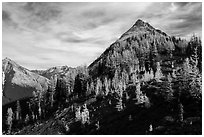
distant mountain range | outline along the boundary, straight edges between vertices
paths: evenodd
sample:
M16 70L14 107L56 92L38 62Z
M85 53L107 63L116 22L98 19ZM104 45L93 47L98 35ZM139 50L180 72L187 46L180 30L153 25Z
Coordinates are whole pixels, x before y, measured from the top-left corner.
M107 75L111 76L115 70L119 68L122 72L126 65L129 68L137 66L139 72L142 71L148 71L146 66L149 62L152 51L155 51L162 55L172 52L175 48L174 44L170 36L165 33L161 31L156 29L149 24L139 19L134 25L117 40L106 49L104 53L101 54L101 56L91 63L88 68L90 75L94 78L99 77L97 76ZM3 87L3 105L13 101L33 96L32 91L39 91L43 92L47 90L49 85L50 79L53 79L54 76L60 76L62 75L66 77L70 76L74 79L77 73L77 69L66 66L53 67L49 69L45 70L29 70L19 65L10 59L6 58L2 60L2 69L5 76L5 83Z
M71 74L75 74L76 72L76 68L74 68L66 66L56 66L58 67L53 67L46 70L30 70L33 72L45 77L49 79L52 79L54 75L55 76L65 76L65 77L71 73Z

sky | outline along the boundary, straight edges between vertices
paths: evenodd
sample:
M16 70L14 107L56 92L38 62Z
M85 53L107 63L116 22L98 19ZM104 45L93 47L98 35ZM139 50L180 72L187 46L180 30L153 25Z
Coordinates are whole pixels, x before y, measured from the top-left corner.
M202 37L202 3L161 3L157 2L151 3L140 3L136 2L128 3L80 3L67 2L63 3L53 3L49 2L41 3L18 3L2 3L2 56L3 58L7 57L15 61L19 64L29 69L47 69L51 67L66 65L72 67L83 65L88 65L98 57L99 57L101 53L113 43L125 32L140 18L154 27L163 31L170 35L172 35L188 39L194 34Z

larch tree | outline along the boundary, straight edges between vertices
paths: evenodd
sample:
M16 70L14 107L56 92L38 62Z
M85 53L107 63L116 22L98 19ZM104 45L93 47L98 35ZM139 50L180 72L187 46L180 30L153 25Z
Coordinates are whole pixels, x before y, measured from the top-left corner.
M12 108L8 108L7 111L7 125L9 126L8 128L8 132L10 135L12 128L13 121L12 123L13 119L13 113Z
M5 74L2 70L2 92L3 90L4 91L5 81L6 81L5 76ZM4 93L4 92L3 92L3 93Z
M201 39L198 37L194 35L193 35L190 40L188 44L187 51L187 55L189 55L191 57L195 56L196 53L197 55L196 59L198 62L197 66L199 69L199 71L202 71L202 46Z
M176 79L176 84L175 82L176 89L174 94L175 100L176 98L177 110L177 115L178 113L177 121L180 123L184 122L183 121L184 108L182 100L182 96L186 94L189 90L189 77L190 77L189 73L191 70L189 63L189 59L187 58L186 58L182 66L182 67L178 73L177 72Z
M151 44L150 51L150 65L154 73L154 76L157 70L157 66L156 62L158 61L158 52L157 48L156 43L154 40Z
M156 67L155 78L158 82L160 79L163 75L161 69L160 62L156 62Z
M81 120L82 124L88 123L88 125L90 121L88 120L90 120L89 113L89 109L88 111L87 107L85 103L82 107L81 118L82 116L82 122Z
M124 87L123 82L122 80L119 80L118 85L118 93L121 98L122 98L123 92L124 91L123 88Z
M76 108L75 115L75 121L80 121L82 117L81 116L81 107L80 106Z
M178 122L182 124L184 119L183 113L184 114L183 104L179 102L178 107Z
M136 94L136 98L138 102L139 102L142 94L140 89L141 89L140 81L137 79L136 83L135 81L136 91L135 90Z
M197 53L197 47L196 47L193 53L190 58L190 73L189 71L190 75L190 79L191 79L189 86L190 84L190 93L192 97L197 99L201 100L202 88L201 90L202 86L202 80L201 73L199 71L198 66L197 68L198 64L198 58L199 60Z
M123 109L123 105L122 98L120 97L117 99L116 106L117 111L122 111Z
M39 91L38 96L38 110L39 116L41 119L42 113L42 109L41 102L43 98L42 97L42 93L43 92Z
M103 93L102 88L102 83L100 79L101 78L97 78L96 85L96 92L95 90L96 96L101 95L103 95L102 91Z
M30 120L28 113L27 115L26 113L25 121L26 125Z
M104 79L104 83L105 95L108 95L109 91L110 91L109 86L110 88L109 82L106 76Z
M170 74L167 76L167 87L166 85L167 91L166 89L167 95L167 101L169 101L173 99L173 95L174 93L173 89L172 85L173 87L172 80L173 80Z
M129 76L126 70L125 69L122 71L121 78L124 84L128 84L129 80Z
M114 90L118 90L119 76L119 71L120 70L116 69L114 75L114 76L112 80L112 86Z
M89 82L87 82L86 85L86 94L87 96L91 94L91 90Z
M72 92L73 94L74 84L74 79L73 75L75 74L69 73L68 73L66 77L67 83L67 88L68 92L67 90L68 94L69 96Z

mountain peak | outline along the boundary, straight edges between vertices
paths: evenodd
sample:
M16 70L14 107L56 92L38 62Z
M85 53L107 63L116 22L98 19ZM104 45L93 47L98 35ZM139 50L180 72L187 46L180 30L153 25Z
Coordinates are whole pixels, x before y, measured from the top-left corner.
M10 71L14 69L12 68L15 68L21 70L22 71L27 70L29 70L21 66L14 61L7 57L3 59L2 62L2 67L3 71L7 72L11 72Z
M2 62L6 67L7 65L5 64L11 64L15 66L19 66L16 62L11 59L7 57L3 59Z
M139 19L135 22L135 24L133 25L138 26L144 26L145 22L143 20Z
M148 27L152 29L154 29L149 23L142 21L144 20L138 19L133 26L134 27Z
M133 35L143 33L148 33L150 32L155 33L155 32L164 36L168 36L167 34L160 30L155 28L149 24L150 23L144 21L140 19L138 19L132 27L119 38L119 40L123 40Z
M4 61L13 61L9 58L7 57L2 60Z

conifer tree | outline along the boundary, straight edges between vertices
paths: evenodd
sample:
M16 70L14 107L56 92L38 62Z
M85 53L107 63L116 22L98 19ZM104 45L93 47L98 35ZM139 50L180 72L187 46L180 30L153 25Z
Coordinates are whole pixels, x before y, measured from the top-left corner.
M104 83L105 95L108 95L109 91L109 85L110 87L109 82L106 76L104 79Z
M189 60L187 57L184 63L183 62L183 66L182 68L179 72L178 74L177 72L176 81L176 93L175 91L174 96L176 100L177 107L178 109L177 108L178 119L177 119L179 123L182 123L183 121L184 107L182 103L181 97L189 91L189 75L190 77L189 72L191 71L189 65Z
M190 78L191 80L189 86L190 84L190 93L193 98L196 98L201 100L201 94L202 88L201 90L202 84L202 80L201 75L199 71L197 66L198 64L198 58L197 51L197 47L196 47L193 53L190 58L190 63L191 63L189 67L190 68L189 72L190 74Z
M21 118L21 109L19 99L16 104L17 108L16 109L16 120L20 120Z
M190 55L193 59L197 60L197 66L195 67L198 67L200 72L201 70L202 72L202 46L200 38L196 37L198 36L193 35L190 40L188 44L187 50L187 54L190 58ZM195 58L193 57L194 55L195 57Z
M118 99L117 97L116 107L117 111L122 111L123 109L123 105L122 98L120 96Z
M5 74L2 70L2 92L3 90L4 91L5 81L6 81L5 76ZM3 92L3 93L4 93L4 92Z
M185 95L187 99L188 97L193 98L199 100L197 101L201 100L202 93L201 92L202 83L201 74L199 72L198 68L196 66L197 61L194 58L193 60L190 56L190 61L189 58L186 58L184 64L183 62L183 66L181 70L177 75L177 81L178 81L176 85L180 90L178 91L182 93L179 94Z
M91 94L93 94L95 91L94 81L93 83L92 79L90 85Z
M96 85L96 96L101 95L103 95L102 90L102 83L100 79L101 78L97 78Z
M29 106L30 110L34 115L35 118L33 119L37 119L38 116L36 115L39 114L38 111L39 95L39 91L35 91L37 92L33 91L32 93L33 95L33 99L32 97L29 103L30 105Z
M27 124L28 123L30 119L28 114L26 114L25 123Z
M172 86L172 78L170 74L167 76L167 91L166 89L167 95L167 101L169 101L173 99L173 94L174 92Z
M122 71L121 78L125 85L126 84L129 82L129 76L126 70L125 69Z
M52 107L53 107L54 101L54 95L57 82L57 75L53 75L55 76L51 77L50 83L51 83L50 87L51 93L50 100L51 104L50 102L51 106Z
M67 87L68 91L67 90L68 94L69 96L72 92L73 94L74 84L74 77L72 76L76 74L72 74L71 72L67 74L66 79L67 83ZM86 71L86 73L87 73L87 72Z
M87 83L88 75L84 74L85 72L88 73L86 71L83 73L76 74L78 75L75 77L74 89L74 93L78 95L79 98L87 96L86 95L87 88L86 90L87 86Z
M117 69L116 68L114 76L112 80L112 86L114 90L118 90L119 76L119 70Z
M190 62L191 66L196 67L197 67L198 63L198 58L197 49L199 48L195 47L194 48L192 55L190 57Z
M42 107L41 103L43 98L42 97L42 92L40 90L38 93L38 112L40 119L42 115Z
M133 84L136 84L138 80L137 74L135 72L131 74L131 80Z
M81 119L81 107L80 106L76 108L75 115L75 121L80 121Z
M122 98L124 85L123 84L122 80L119 80L118 87L118 93L120 97L121 98Z
M65 105L66 104L66 100L68 96L67 87L66 82L64 77L60 77L62 78L58 78L57 80L55 94L55 100L58 107L61 107Z
M182 124L183 120L183 117L184 111L182 103L179 101L178 106L178 122Z
M13 122L12 123L13 119L13 113L12 108L8 108L7 111L7 125L9 126L8 128L8 132L10 135L11 131Z
M86 94L87 96L91 94L91 90L89 82L87 82L86 85L86 91L87 89Z
M136 94L136 98L139 103L140 101L140 99L142 94L140 88L141 88L140 84L140 80L139 82L138 78L135 84L136 88L136 92L135 90Z
M160 63L158 62L156 62L156 69L155 78L158 82L163 75L161 69Z
M90 119L89 114L89 109L88 111L87 107L85 103L82 108L81 116L82 118L82 122L81 120L82 124L88 123L88 125L90 121L88 120Z

